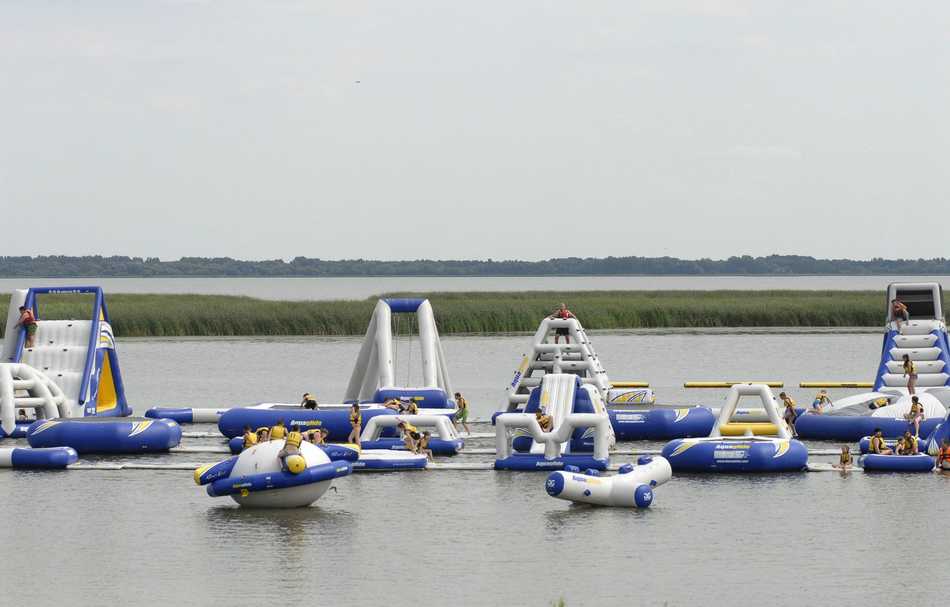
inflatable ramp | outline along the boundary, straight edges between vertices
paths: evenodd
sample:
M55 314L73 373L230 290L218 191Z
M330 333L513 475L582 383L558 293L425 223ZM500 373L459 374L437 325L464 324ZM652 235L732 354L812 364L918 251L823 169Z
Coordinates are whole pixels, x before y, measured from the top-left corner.
M58 405L60 417L107 416L129 416L131 412L126 400L111 326L103 292L100 287L55 287L14 291L11 296L3 345L1 363L22 363L38 370L62 390L62 398ZM85 295L93 297L88 318L69 320L48 320L43 318L42 298L47 295ZM38 322L33 347L26 348L26 329L17 326L20 305L31 309ZM14 401L3 400L3 407L15 406ZM1 417L6 422L9 414L3 410ZM29 392L24 383L23 392Z
M430 302L424 299L380 299L375 308L344 396L345 402L362 402L381 403L392 398L415 401L420 409L456 409L444 353ZM397 384L396 374L397 352L394 346L393 327L393 316L414 314L418 329L419 352L413 353L411 337L408 351L404 353L407 370L416 362L421 367L422 385L415 387L402 387Z
M950 386L950 346L942 309L942 287L937 283L892 283L887 288L887 322L880 363L874 389L879 392L882 388L898 388L906 392L908 378L903 373L903 356L907 355L914 364L917 374L916 391L923 391L930 388ZM898 298L908 309L909 320L901 320L899 328L890 303Z

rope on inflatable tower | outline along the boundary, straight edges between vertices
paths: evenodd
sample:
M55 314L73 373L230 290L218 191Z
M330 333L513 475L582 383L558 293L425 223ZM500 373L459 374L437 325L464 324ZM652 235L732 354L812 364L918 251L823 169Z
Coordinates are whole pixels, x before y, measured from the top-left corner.
M412 336L413 330L411 317L408 318L407 338L408 346L407 344L408 351L407 358L406 381L405 386L411 386L411 366L412 344Z

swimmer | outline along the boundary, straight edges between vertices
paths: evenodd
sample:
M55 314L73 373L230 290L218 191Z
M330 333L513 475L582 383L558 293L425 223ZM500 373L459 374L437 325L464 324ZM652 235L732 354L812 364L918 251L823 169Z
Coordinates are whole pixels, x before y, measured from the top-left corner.
M290 431L286 436L285 443L283 449L277 454L282 463L282 467L286 470L286 461L289 456L299 454L303 437L297 425L292 425Z
M258 435L252 430L250 426L245 426L243 436L243 449L247 449L257 444L258 444Z
M846 444L841 447L841 451L839 459L839 463L834 466L835 467L845 471L849 470L853 462L852 456L849 448Z
M881 428L876 428L870 440L869 447L869 453L884 455L893 455L893 450L887 447L883 435Z
M782 391L779 395L780 400L784 403L785 408L784 411L783 418L791 431L794 439L798 437L796 428L795 427L795 422L797 418L796 403L788 394Z
M276 425L270 428L269 433L269 440L278 440L286 438L287 430L283 419L279 419Z
M360 445L360 439L362 420L359 403L357 402L352 404L349 419L351 426L351 431L347 439L348 444L349 443Z
M457 406L457 412L453 420L453 421L457 431L460 423L463 426L466 432L471 436L471 432L467 422L469 412L468 403L458 391L454 395Z

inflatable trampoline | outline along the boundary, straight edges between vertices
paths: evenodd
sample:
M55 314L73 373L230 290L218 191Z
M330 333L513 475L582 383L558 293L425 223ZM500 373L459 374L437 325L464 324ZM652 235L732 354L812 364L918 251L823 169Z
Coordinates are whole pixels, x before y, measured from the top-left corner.
M637 466L627 464L621 467L617 475L611 476L601 476L596 470L589 470L582 473L576 467L551 473L546 480L545 489L550 496L574 502L605 506L646 508L652 504L656 487L669 481L673 472L669 464L663 457L652 458L644 457L639 460Z
M86 417L84 418L42 420L32 423L27 432L27 439L31 447L37 448L58 447L70 447L79 453L129 453L162 452L178 445L181 439L181 427L173 421L164 419L156 420L141 418L108 418Z
M792 439L784 421L779 417L773 396L768 386L760 384L738 384L731 387L726 403L709 437L701 438L675 439L662 449L662 456L666 458L674 471L719 472L779 472L803 470L807 463L808 455L806 447L799 441ZM778 431L777 439L756 436L732 437L721 436L719 427L729 423L741 396L757 396L761 401L764 408Z
M858 463L867 471L915 472L928 472L934 469L934 459L930 456L925 454L907 455L890 455L868 454L860 457Z
M293 463L301 468L297 471L284 470L278 455L284 447L284 441L271 441L246 449L240 455L195 470L194 477L197 484L207 486L207 494L213 497L228 495L240 505L246 507L271 508L288 508L309 506L326 492L334 478L347 475L351 472L351 463L343 461L331 461L323 451L308 443L301 443L299 454L288 457L300 459Z

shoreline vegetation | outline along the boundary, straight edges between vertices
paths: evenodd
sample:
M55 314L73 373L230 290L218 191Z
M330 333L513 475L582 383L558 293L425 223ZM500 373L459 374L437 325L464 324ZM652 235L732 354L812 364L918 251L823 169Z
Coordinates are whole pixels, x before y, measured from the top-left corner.
M640 257L636 256L593 258L568 257L536 261L516 260L379 260L357 259L326 260L318 258L296 257L290 260L241 260L225 257L214 258L188 257L166 261L155 257L98 256L0 256L0 278L143 277L370 277L395 276L498 277L536 276L748 276L864 275L896 276L950 275L950 259L873 259L869 260L825 259L797 255L735 256L724 259L683 259L671 257Z
M745 291L725 290L721 291L596 291L566 292L544 291L512 292L392 293L381 297L424 297L431 300L441 335L460 334L534 332L542 318L563 300L589 330L613 330L658 328L841 327L874 327L883 325L886 304L880 291ZM240 296L151 294L116 294L107 294L106 300L115 334L120 337L255 336L351 336L364 334L377 299L328 301L273 301ZM92 305L88 296L44 295L39 298L39 319L88 319ZM415 317L396 317L400 334L406 335Z

